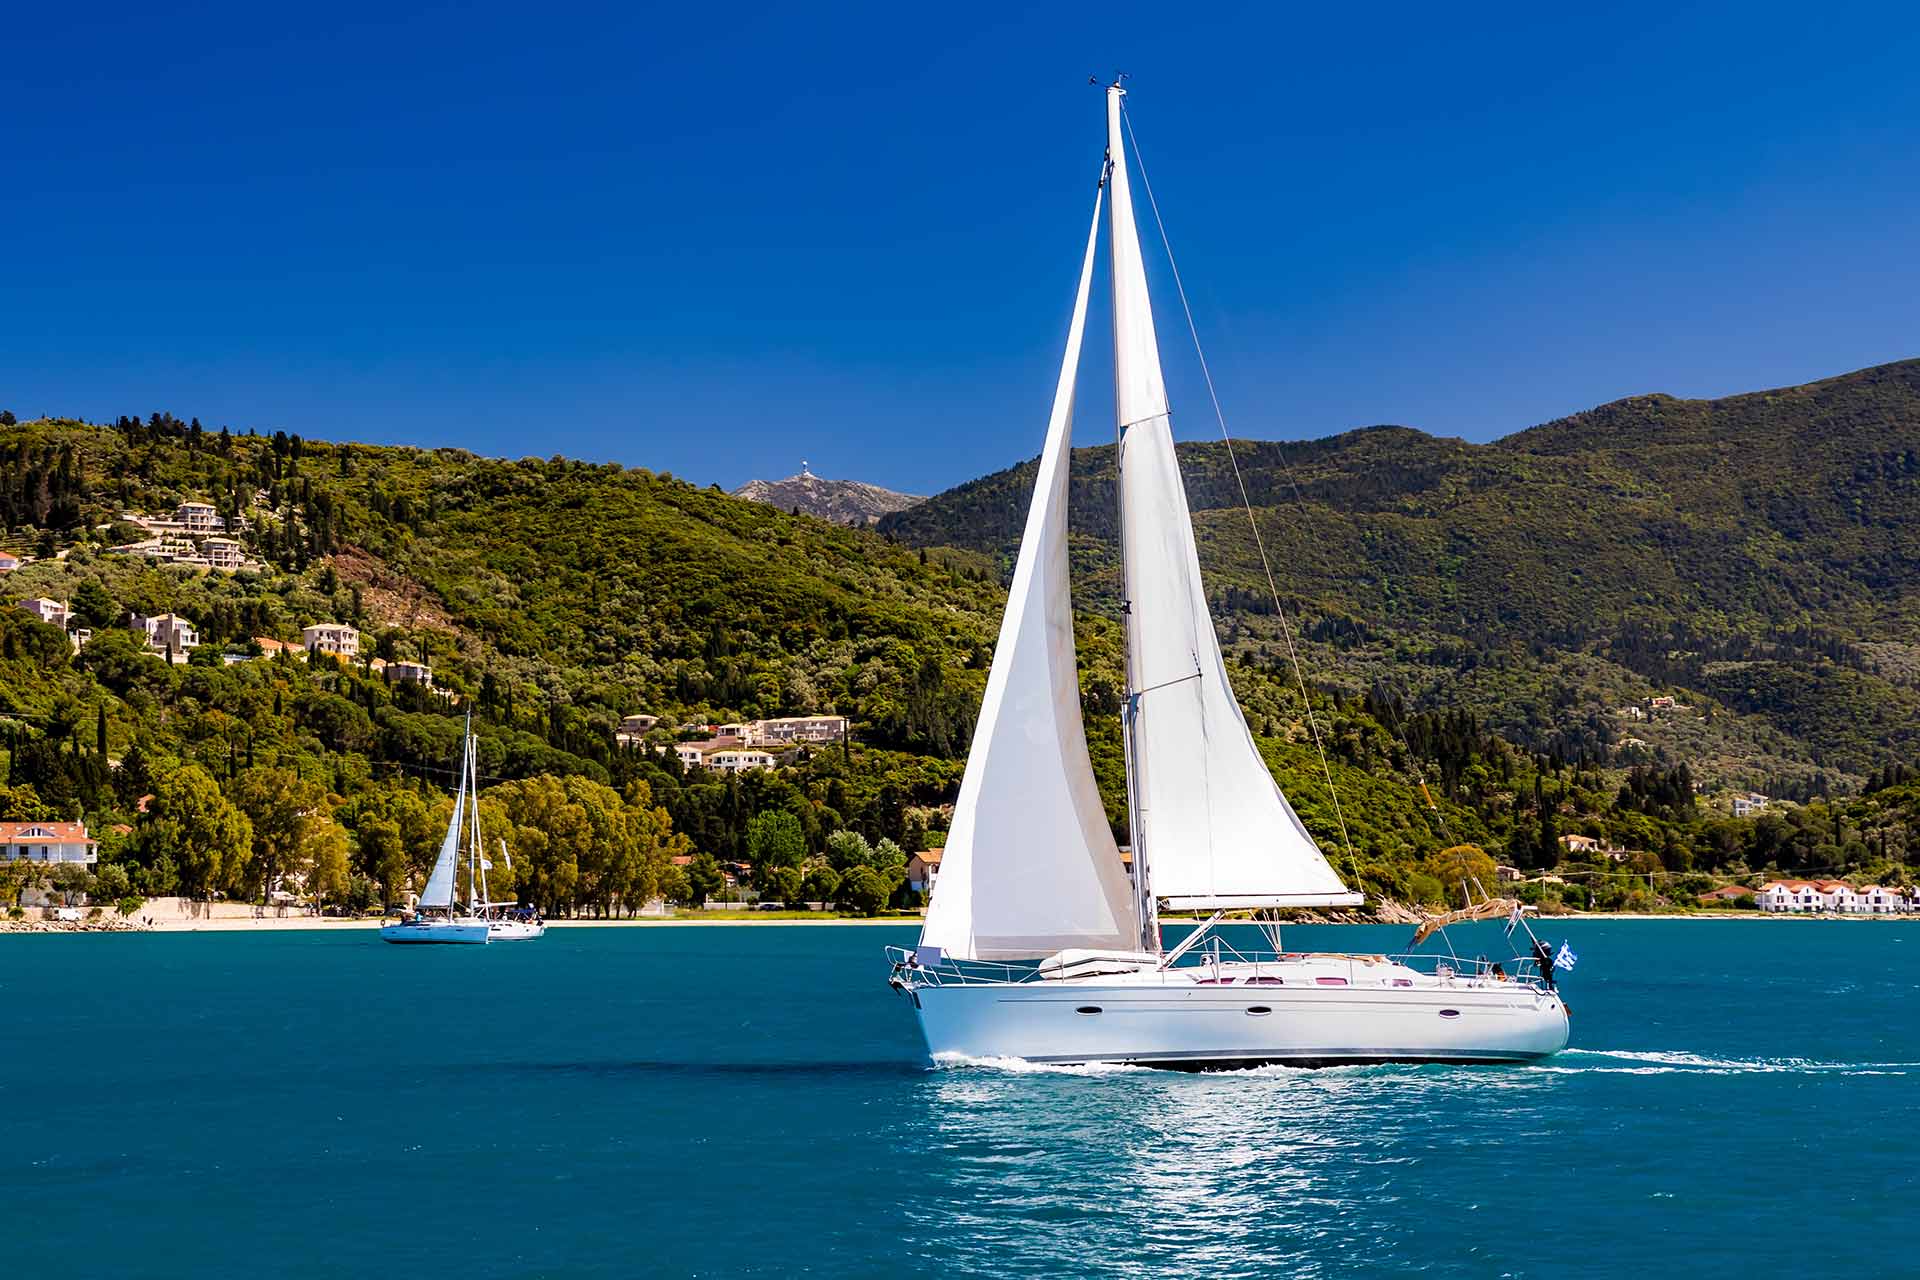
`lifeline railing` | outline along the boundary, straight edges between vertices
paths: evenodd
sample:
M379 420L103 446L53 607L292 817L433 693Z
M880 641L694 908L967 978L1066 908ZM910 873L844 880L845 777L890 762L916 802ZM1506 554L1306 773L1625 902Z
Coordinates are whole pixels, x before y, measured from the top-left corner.
M1436 953L1362 954L1264 951L1236 948L1216 935L1183 957L1175 966L1157 971L1161 978L1201 984L1253 986L1270 985L1376 987L1410 982L1397 968L1448 986L1490 987L1502 983L1540 990L1551 989L1534 957L1515 955L1504 960ZM934 964L921 964L914 949L890 945L884 949L892 965L889 982L899 988L1040 983L1050 981L1038 972L1038 963L942 960ZM1237 971L1230 975L1220 972L1229 965Z

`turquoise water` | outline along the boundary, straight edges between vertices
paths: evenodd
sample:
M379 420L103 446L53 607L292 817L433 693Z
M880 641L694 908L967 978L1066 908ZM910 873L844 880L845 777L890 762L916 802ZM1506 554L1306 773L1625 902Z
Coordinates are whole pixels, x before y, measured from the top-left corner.
M12 936L0 938L0 1082L9 1103L0 1159L0 1256L14 1275L329 1276L376 1267L427 1276L1298 1276L1579 1277L1670 1271L1706 1277L1920 1274L1912 1226L1920 1173L1920 924L1580 922L1556 928L1581 955L1568 985L1575 1049L1535 1067L1376 1067L1191 1076L1139 1070L926 1069L909 1007L887 989L880 948L915 931L874 927L561 929L528 946L395 949L370 934ZM1405 928L1293 927L1289 948L1399 950ZM1497 928L1457 943L1496 951Z

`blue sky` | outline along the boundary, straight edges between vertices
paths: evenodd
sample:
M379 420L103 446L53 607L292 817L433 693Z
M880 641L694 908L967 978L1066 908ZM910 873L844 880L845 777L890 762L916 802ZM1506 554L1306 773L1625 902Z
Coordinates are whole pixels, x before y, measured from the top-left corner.
M10 13L0 96L0 407L98 418L162 408L218 426L626 462L729 485L798 468L930 492L1034 454L1040 441L1101 145L1101 102L1087 74L1129 71L1133 117L1236 435L1292 439L1388 421L1481 441L1630 393L1710 395L1788 384L1920 353L1920 21L1909 6L1166 6L532 6L482 2L458 6L40 5ZM1156 283L1180 435L1215 435L1163 269ZM1079 438L1111 437L1105 328L1089 340Z

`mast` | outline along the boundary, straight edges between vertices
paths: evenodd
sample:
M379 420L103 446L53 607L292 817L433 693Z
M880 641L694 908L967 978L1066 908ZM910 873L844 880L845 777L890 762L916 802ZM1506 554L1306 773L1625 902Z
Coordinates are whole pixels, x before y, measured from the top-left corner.
M1134 624L1127 572L1126 504L1119 499L1125 488L1120 472L1124 464L1124 437L1129 424L1123 405L1123 336L1120 324L1122 283L1119 226L1124 201L1130 218L1130 192L1122 151L1120 111L1125 92L1118 77L1106 90L1108 137L1106 180L1111 189L1110 217L1113 233L1110 238L1114 256L1110 273L1114 320L1116 421L1115 488L1121 554L1122 610L1124 628L1130 633ZM1142 789L1138 784L1141 762L1138 750L1142 695L1133 644L1127 645L1126 688L1122 702L1121 719L1135 901L1141 951L1158 955L1161 951L1157 903L1152 887Z

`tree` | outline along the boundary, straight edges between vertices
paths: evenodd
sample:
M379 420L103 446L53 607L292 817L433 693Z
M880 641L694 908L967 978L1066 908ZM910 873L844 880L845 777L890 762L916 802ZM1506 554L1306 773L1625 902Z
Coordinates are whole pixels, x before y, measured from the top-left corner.
M786 809L757 814L748 824L748 860L753 866L758 885L765 890L769 885L768 875L777 870L797 869L803 864L807 852L804 831L798 818Z
M869 867L857 867L844 878L839 888L839 903L844 907L869 917L877 916L890 898L891 886Z
M724 877L715 858L709 853L695 854L687 870L690 899L697 903L703 903L724 888Z
M122 612L110 592L98 578L88 577L75 588L71 596L70 605L71 614L84 625L95 630L102 630L114 626L123 620Z
M802 889L803 899L810 902L834 902L840 890L841 877L833 868L823 863L817 863L807 868Z
M803 878L801 871L795 866L778 866L764 873L762 880L763 899L780 901L791 907L797 908L803 904L802 890Z
M357 864L362 874L379 886L383 903L394 903L399 901L405 886L408 868L404 844L399 823L385 816L365 819L357 829Z
M1441 884L1449 900L1463 883L1474 882L1482 889L1496 882L1496 866L1492 858L1476 845L1462 844L1443 849L1429 856L1424 863L1425 871Z
M268 900L290 880L299 880L313 890L312 876L321 857L327 857L328 891L344 889L346 845L326 807L325 795L321 788L288 768L258 767L244 771L233 781L232 796L252 825L251 855L229 880L250 899Z
M678 905L692 905L694 901L690 878L685 868L670 864L660 874L658 884L659 895L667 902Z
M188 896L208 900L231 868L242 866L251 849L254 835L248 817L223 797L212 776L198 765L184 765L162 774L136 836L148 864L156 867L163 858Z

